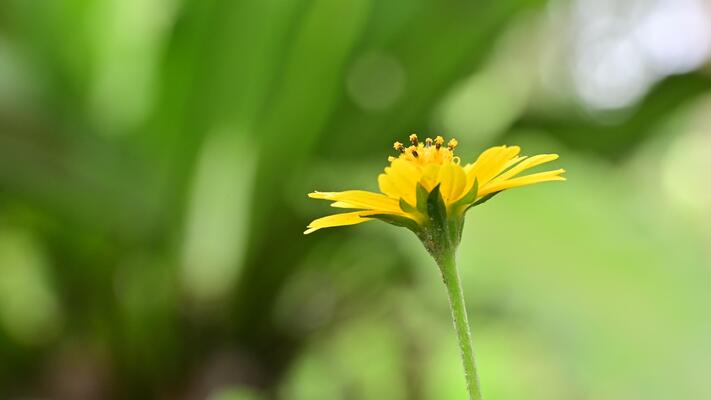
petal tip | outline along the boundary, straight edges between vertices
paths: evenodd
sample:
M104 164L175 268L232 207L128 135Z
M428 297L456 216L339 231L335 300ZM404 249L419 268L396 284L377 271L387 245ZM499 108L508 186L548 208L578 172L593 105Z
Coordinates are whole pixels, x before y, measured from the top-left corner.
M313 191L313 192L307 194L308 198L319 199L324 199L328 200L331 194L330 192Z

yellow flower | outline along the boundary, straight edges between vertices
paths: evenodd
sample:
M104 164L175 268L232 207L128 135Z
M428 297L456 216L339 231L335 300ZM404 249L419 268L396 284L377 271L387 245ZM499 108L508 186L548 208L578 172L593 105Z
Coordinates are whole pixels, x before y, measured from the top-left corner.
M498 146L487 149L474 162L462 166L460 158L453 153L458 144L456 139L450 140L447 145L441 136L420 143L416 134L409 136L411 145L407 147L396 141L393 148L400 154L396 157L389 157L390 164L378 178L380 193L357 190L338 192L314 192L307 195L312 198L333 201L332 207L359 210L327 216L312 221L304 233L308 234L323 228L358 224L374 219L379 219L398 225L406 226L420 235L437 217L433 213L441 212L454 231L460 230L463 214L471 207L482 203L503 190L542 182L566 180L560 175L565 171L560 169L520 176L521 172L558 158L558 154L543 154L530 157L519 156L520 148L516 146ZM441 202L444 210L436 211L436 202ZM451 238L458 242L458 233Z
M333 207L358 210L328 216L312 221L304 233L308 234L323 228L356 224L375 219L406 227L415 233L439 266L450 300L453 320L459 342L469 397L473 400L481 400L464 299L455 261L456 248L460 242L465 211L484 202L503 190L541 182L566 180L560 175L566 171L560 169L520 176L521 172L558 158L557 154L543 154L530 157L519 156L520 148L516 146L497 146L484 151L475 162L462 166L460 158L453 153L458 143L454 138L445 145L445 139L438 135L435 139L427 138L422 144L414 134L409 137L411 145L407 147L396 141L393 148L400 154L396 157L389 157L390 164L377 179L381 193L353 190L341 192L315 192L308 195L312 198L330 200Z

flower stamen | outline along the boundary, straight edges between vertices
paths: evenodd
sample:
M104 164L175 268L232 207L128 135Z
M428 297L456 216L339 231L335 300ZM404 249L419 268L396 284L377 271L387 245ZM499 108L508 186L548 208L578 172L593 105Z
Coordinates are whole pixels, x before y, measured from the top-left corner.
M417 147L413 145L412 147L411 145L409 149L411 153L416 159L419 155L417 151Z
M452 151L458 146L458 142L456 139L452 138L448 143L448 148L451 152Z
M413 146L418 146L418 138L416 134L411 134L409 137L409 139L411 142Z
M403 144L401 142L397 141L393 144L393 148L397 151L401 153L403 153L405 152L405 148Z
M441 136L436 136L435 141L435 146L438 151L444 143L444 138Z

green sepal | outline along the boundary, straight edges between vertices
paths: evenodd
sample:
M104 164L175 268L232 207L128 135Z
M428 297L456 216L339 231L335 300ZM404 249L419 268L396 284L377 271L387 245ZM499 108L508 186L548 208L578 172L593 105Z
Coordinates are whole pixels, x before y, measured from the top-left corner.
M480 205L486 202L499 193L501 193L501 191L496 192L492 193L491 193L484 196L480 199L475 202L468 207L467 209Z
M440 192L440 186L438 183L429 194L427 198L427 213L430 223L442 229L446 228L447 213L446 206Z
M417 210L421 212L422 214L427 215L428 213L428 208L427 204L429 195L429 193L426 189L422 184L418 182L416 188L416 197L417 205L416 203Z
M478 192L478 182L475 177L475 179L471 189L460 199L454 204L453 204L451 208L456 209L462 206L467 206L475 202Z
M440 260L455 248L458 243L458 234L460 230L457 223L462 219L457 215L452 215L449 219L447 208L440 191L440 185L438 185L428 194L427 201L427 223L423 228L419 236L425 247L428 251L436 260Z
M414 206L410 205L407 201L400 197L399 202L399 206L402 211L406 213L410 213L412 214L417 213L418 209Z
M419 233L421 229L417 222L409 218L402 216L390 214L377 214L366 216L369 218L374 218L393 225L407 228L416 233Z

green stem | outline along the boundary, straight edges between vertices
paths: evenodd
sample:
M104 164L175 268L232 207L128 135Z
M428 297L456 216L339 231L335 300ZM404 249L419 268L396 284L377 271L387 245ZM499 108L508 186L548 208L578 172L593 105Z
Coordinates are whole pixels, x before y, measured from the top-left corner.
M470 400L482 400L473 352L471 336L463 293L453 251L445 251L446 254L440 259L439 264L442 274L444 283L448 292L454 325L457 333L465 375L466 382Z

